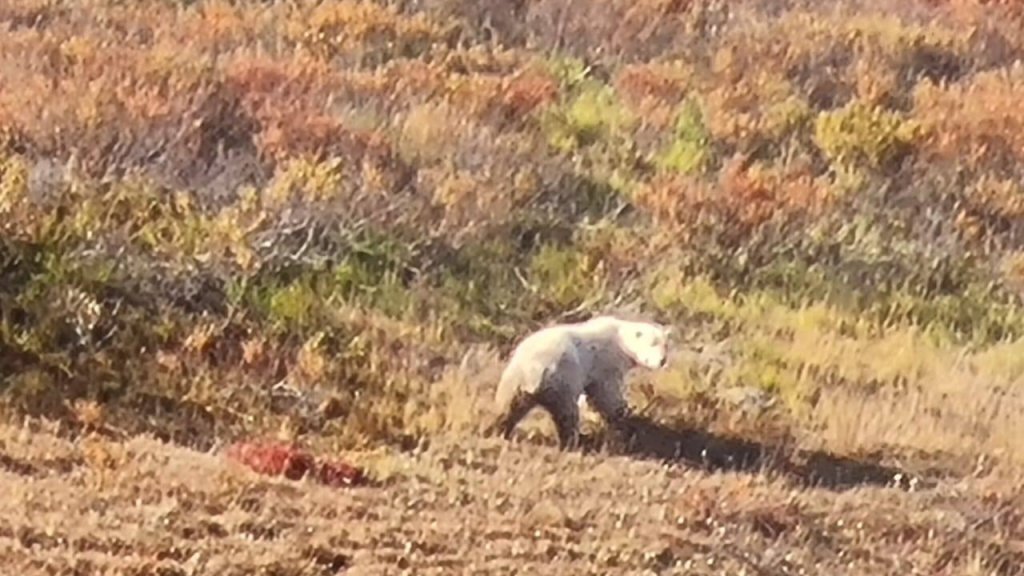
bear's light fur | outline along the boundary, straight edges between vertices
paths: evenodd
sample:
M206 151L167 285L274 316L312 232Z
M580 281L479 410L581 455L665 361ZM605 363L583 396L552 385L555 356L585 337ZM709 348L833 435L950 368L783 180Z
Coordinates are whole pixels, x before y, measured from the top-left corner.
M667 340L671 329L656 323L631 321L605 315L578 323L553 325L531 334L522 340L513 351L500 379L495 398L500 414L497 424L503 437L509 439L516 425L535 407L540 406L550 414L555 423L562 449L576 448L579 438L580 405L584 395L597 413L609 423L618 425L629 413L624 387L626 373L637 365L653 370L663 367L667 360Z

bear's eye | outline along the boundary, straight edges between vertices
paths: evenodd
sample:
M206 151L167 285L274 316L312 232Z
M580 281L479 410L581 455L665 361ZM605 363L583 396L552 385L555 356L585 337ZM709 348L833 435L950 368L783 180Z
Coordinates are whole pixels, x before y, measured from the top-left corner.
M637 331L636 333L636 337L637 339L641 339L643 334L642 333L641 331Z

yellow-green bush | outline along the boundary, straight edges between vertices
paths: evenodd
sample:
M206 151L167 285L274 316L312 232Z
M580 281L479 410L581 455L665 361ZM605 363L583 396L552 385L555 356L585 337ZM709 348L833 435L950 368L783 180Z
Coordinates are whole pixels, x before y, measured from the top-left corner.
M837 110L822 112L814 121L814 141L837 171L866 169L875 170L889 170L913 151L917 129L916 124L897 113L875 106L866 105L859 102L852 102Z
M531 282L538 291L536 295L553 311L566 311L583 304L596 295L600 295L605 288L601 277L600 264L588 255L574 248L563 248L545 244L531 259L529 270Z
M657 160L660 168L686 174L701 173L714 161L711 149L711 137L705 125L699 101L693 97L685 99L679 110L669 146Z
M627 129L634 120L625 108L621 105L613 88L591 79L583 79L571 88L565 102L553 108L546 110L542 120L550 143L555 149L568 152L619 136Z

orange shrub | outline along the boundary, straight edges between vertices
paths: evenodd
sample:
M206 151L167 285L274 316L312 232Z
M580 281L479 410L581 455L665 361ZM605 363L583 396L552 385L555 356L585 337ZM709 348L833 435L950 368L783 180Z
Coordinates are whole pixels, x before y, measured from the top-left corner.
M933 160L956 162L973 169L989 168L999 170L1010 170L1024 161L1024 111L1020 104L1020 96L1024 91L1024 69L1018 68L980 73L968 80L944 88L930 82L922 83L914 93L914 113L927 133L920 149Z
M683 64L652 62L625 65L616 73L614 82L617 92L626 104L636 107L649 100L676 105L695 87L696 80L692 68Z
M783 77L770 72L752 72L735 83L724 83L710 91L704 99L704 108L708 129L715 140L733 151L748 153L769 144L778 146L805 124L810 117L810 106L793 85Z
M614 79L616 93L625 105L640 121L633 138L641 148L651 152L663 143L667 133L671 131L676 121L680 103L697 86L692 68L682 65L657 63L628 64L619 70Z
M481 119L499 109L504 90L504 79L497 75L458 75L448 79L446 89L448 102L451 107L460 111L460 115Z
M113 167L132 168L159 163L167 173L187 179L203 171L219 149L231 149L246 142L250 125L240 115L231 93L223 89L208 62L190 49L156 40L142 48L105 39L103 31L64 39L60 34L31 29L0 39L0 110L4 110L0 131L14 134L29 152L64 160L76 153L83 174L99 177Z
M448 80L448 94L449 102L464 115L471 116L482 121L522 128L524 122L536 111L554 102L558 98L559 90L558 82L551 75L535 66L526 66L508 75L490 74L458 75Z
M328 59L339 58L358 65L379 65L395 58L418 57L430 52L436 45L446 44L456 29L453 25L444 26L431 20L424 14L403 15L393 6L386 6L375 2L344 0L340 2L318 5L307 18L289 22L287 35L319 56Z
M986 175L968 186L960 207L953 220L955 230L965 239L971 241L985 241L986 249L1006 245L1007 241L1013 243L1013 238L1020 238L1020 223L1024 222L1024 189L1015 178L1002 178Z
M685 176L661 175L639 187L634 196L634 201L660 224L671 228L686 238L708 226L726 228L725 235L739 239L745 237L758 227L772 220L786 221L799 216L820 214L831 203L827 185L820 177L815 177L809 164L795 164L781 168L748 163L745 158L738 156L730 160L722 170L717 185L695 178Z
M398 102L419 101L427 100L438 96L443 89L445 81L441 66L435 63L418 60L397 60L388 63L378 69L373 73L365 73L360 76L378 76L383 80L380 90L373 95L385 101L392 99ZM351 73L346 77L354 79L359 73Z
M257 144L263 158L274 163L280 162L292 157L311 156L320 159L346 152L359 151L365 147L365 135L351 133L343 127L338 119L322 114L313 115L294 110L277 112L273 118L262 118L262 128L256 139Z
M536 68L528 68L520 71L512 77L503 81L503 92L500 103L500 107L506 119L517 121L523 119L537 109L552 103L556 99L559 92L558 82L549 74Z
M228 0L209 0L199 4L192 10L186 10L176 16L177 25L161 31L165 36L172 37L180 45L187 45L201 48L206 53L223 53L259 42L260 33L273 29L276 23L285 21L286 16L283 12L287 9L285 3L269 3L262 6L257 10L249 9Z
M261 117L272 116L282 107L300 109L314 113L334 113L345 107L372 110L386 116L414 102L430 99L442 92L446 80L436 64L415 60L393 61L373 70L342 70L324 61L302 53L279 57L251 54L243 52L232 57L223 67L226 83L241 95L246 107L254 114Z
M370 145L369 136L352 130L343 125L342 118L326 111L328 98L342 90L345 85L342 78L324 63L310 58L283 60L246 58L234 60L226 69L226 84L232 92L238 94L243 108L259 125L256 141L259 150L264 159L271 162L280 162L290 157L310 155L321 158L332 155L361 157Z
M865 10L855 15L792 10L776 18L759 18L755 25L728 27L714 47L709 83L721 91L746 82L754 86L769 79L772 84L787 83L816 110L840 106L857 96L874 103L890 106L902 105L910 89L920 76L945 79L955 78L962 73L967 63L960 61L969 40L950 23L937 18L916 20L895 10L888 12Z
M243 105L252 116L260 120L283 114L282 108L307 112L322 112L327 96L343 87L342 79L329 65L308 57L295 57L287 59L241 56L227 63L224 71L225 81L229 89L240 96Z

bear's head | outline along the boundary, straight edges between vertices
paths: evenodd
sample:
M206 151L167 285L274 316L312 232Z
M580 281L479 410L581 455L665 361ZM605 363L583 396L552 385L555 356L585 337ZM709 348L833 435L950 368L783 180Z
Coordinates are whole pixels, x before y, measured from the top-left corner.
M650 369L656 369L664 367L667 363L668 349L668 340L672 328L658 324L643 322L630 322L622 321L618 327L618 338L624 351L640 365Z

